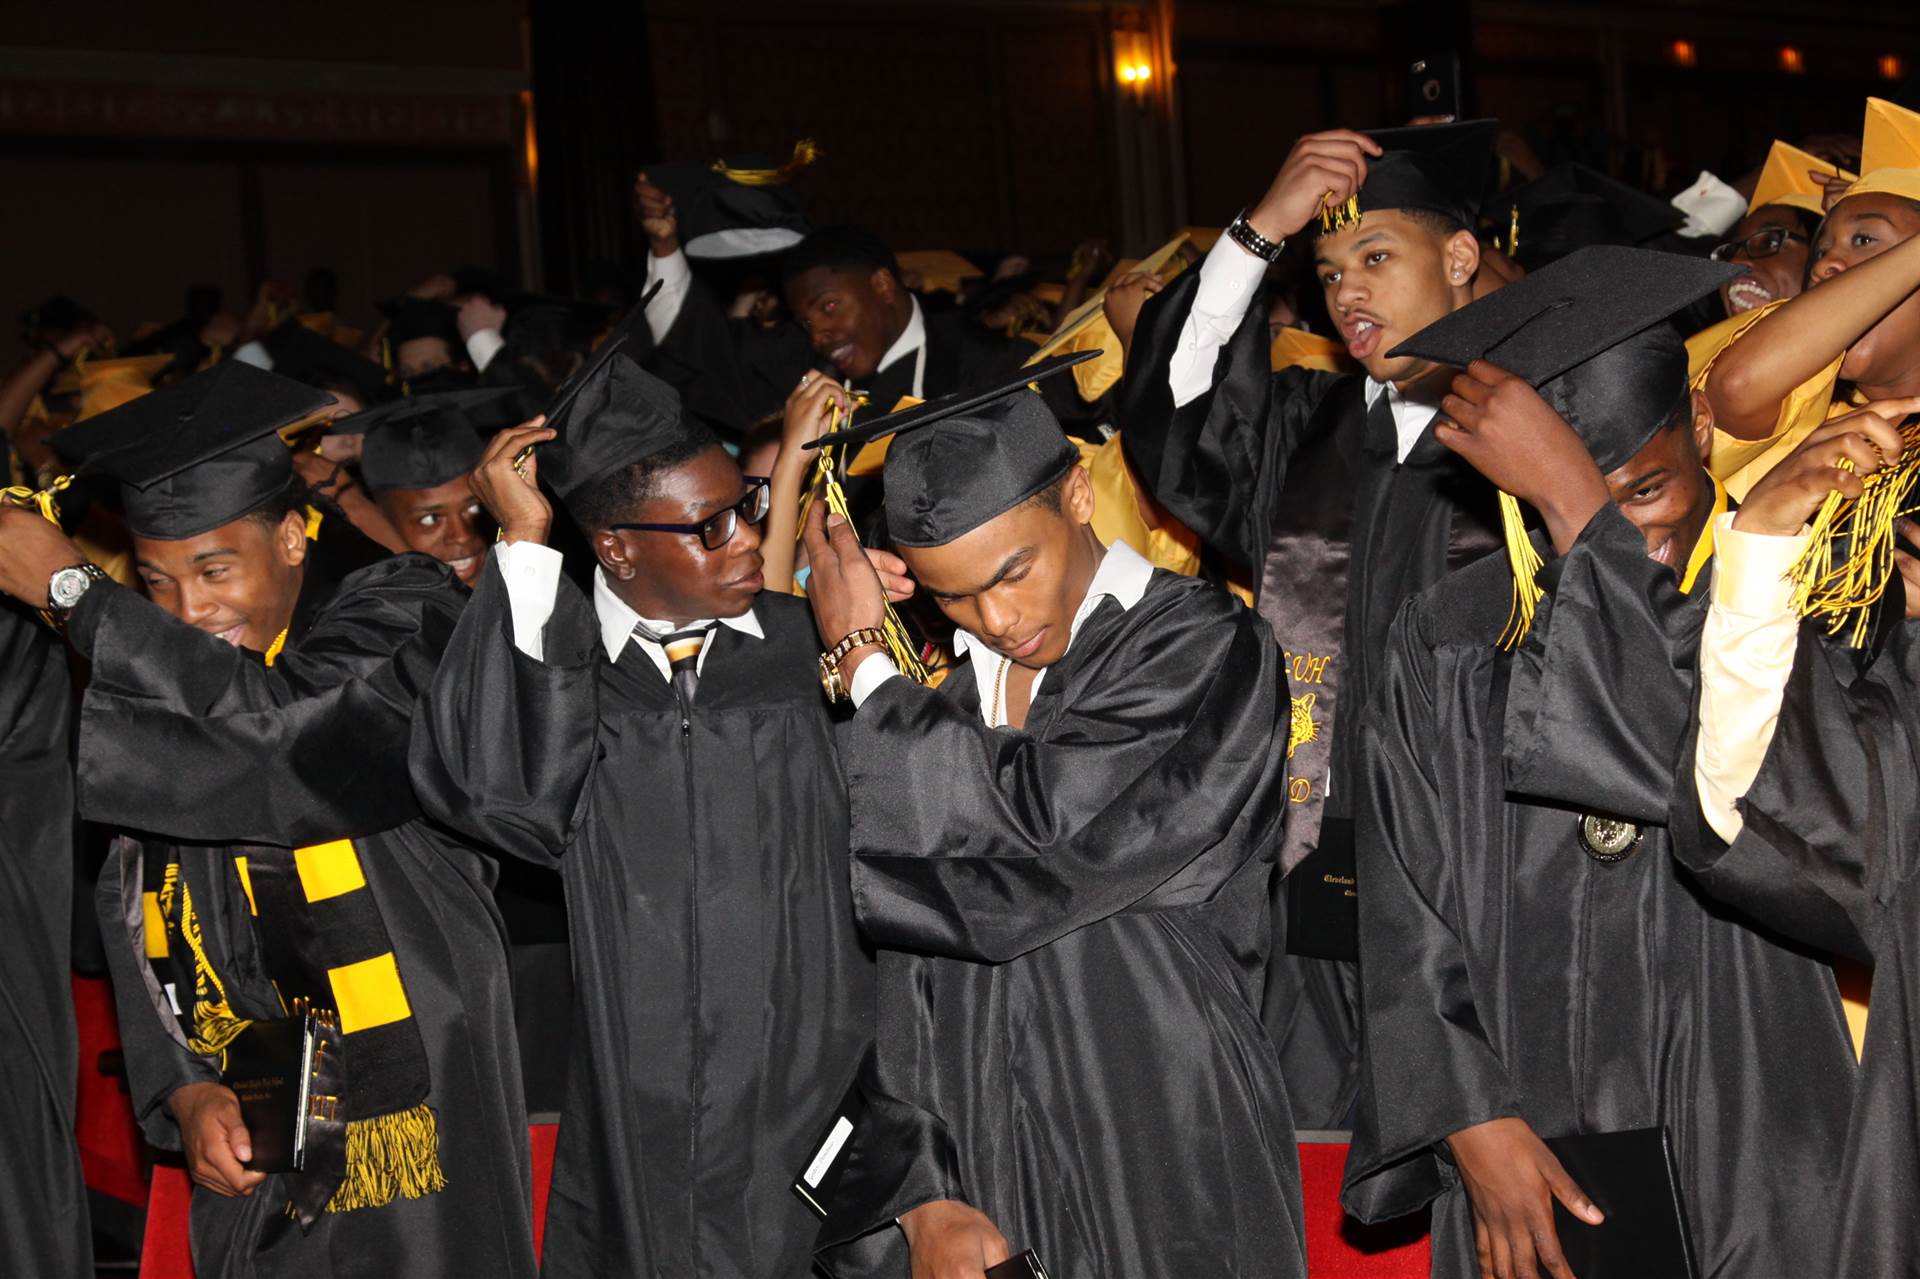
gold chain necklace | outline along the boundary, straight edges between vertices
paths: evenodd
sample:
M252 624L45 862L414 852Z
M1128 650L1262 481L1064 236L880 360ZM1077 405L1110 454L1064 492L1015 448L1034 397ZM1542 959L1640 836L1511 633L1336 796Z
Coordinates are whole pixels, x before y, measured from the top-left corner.
M1002 726L995 718L1002 718L1004 704L1003 697L1004 683L1007 671L1011 664L1011 659L1003 659L996 670L993 698L988 711L988 727Z

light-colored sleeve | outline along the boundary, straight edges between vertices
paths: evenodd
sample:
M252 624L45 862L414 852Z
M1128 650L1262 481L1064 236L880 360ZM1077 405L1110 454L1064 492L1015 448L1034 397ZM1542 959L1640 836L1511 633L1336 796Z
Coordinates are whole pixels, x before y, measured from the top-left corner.
M270 372L274 367L274 361L271 355L258 340L249 340L232 351L232 358Z
M1181 332L1180 343L1169 361L1168 378L1174 407L1179 408L1205 394L1212 384L1218 354L1240 324L1268 265L1222 234L1201 265L1198 287Z
M650 333L656 345L663 341L675 322L693 283L690 265L683 251L677 249L665 258L647 254L644 291L652 288L656 281L660 282L660 292L647 307L646 318Z
M1791 606L1792 586L1786 575L1807 547L1810 533L1787 537L1735 531L1730 512L1716 525L1712 597L1701 639L1699 727L1694 764L1696 786L1705 819L1719 837L1731 844L1744 825L1735 805L1753 784L1770 746L1796 651L1800 623Z
M476 372L484 373L487 367L505 346L505 341L499 329L488 328L478 330L466 338L465 343L470 359Z
M891 657L884 653L878 653L864 660L855 671L848 692L857 710L874 691L888 679L903 677Z
M501 542L493 550L507 588L516 648L535 661L544 661L543 633L554 607L562 565L562 554L548 546L534 542Z

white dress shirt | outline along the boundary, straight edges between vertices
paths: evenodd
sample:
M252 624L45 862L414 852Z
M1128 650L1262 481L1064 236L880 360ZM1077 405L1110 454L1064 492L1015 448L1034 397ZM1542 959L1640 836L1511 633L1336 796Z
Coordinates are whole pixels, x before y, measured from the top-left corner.
M505 340L498 328L483 328L466 337L465 344L469 358L476 372L482 373L505 346Z
M1168 376L1174 407L1179 408L1203 395L1212 386L1220 351L1241 323L1268 265L1227 236L1221 236L1200 266L1200 282L1182 329L1180 342L1169 362ZM1386 393L1395 424L1397 460L1403 462L1437 415L1438 400L1409 399L1394 386L1366 378L1364 399L1369 409Z
M659 281L660 291L647 306L645 319L655 344L661 343L675 322L691 289L692 275L689 262L683 250L677 248L665 258L647 254L643 294Z
M1791 606L1792 586L1786 575L1808 546L1810 531L1788 537L1734 530L1729 512L1716 525L1712 597L1701 639L1699 725L1694 765L1699 801L1707 824L1729 844L1740 834L1744 823L1735 806L1754 783L1772 740L1798 643L1799 621Z
M506 583L516 648L536 661L544 661L544 629L551 616L562 566L561 553L535 542L499 543L493 550ZM671 680L670 663L661 644L650 637L699 628L711 623L712 618L677 625L641 617L614 593L600 568L594 569L593 603L608 661L617 661L627 642L635 639L664 678ZM735 617L718 619L718 624L759 640L765 633L753 610ZM701 672L712 645L703 646L695 670ZM639 625L647 634L635 633Z
M901 333L876 365L876 374L911 355L916 360L911 386L911 394L918 399L925 399L924 382L926 355L926 332L923 314L918 299L909 295L911 311L909 319ZM892 405L880 406L882 412L891 411Z
M1144 594L1153 571L1153 565L1123 542L1116 542L1107 549L1070 626L1068 649L1102 598L1112 598L1126 611L1137 605ZM973 662L982 718L989 727L1007 725L1004 672L1013 663L970 632L957 629L955 639L957 656L968 656ZM849 693L857 709L884 681L901 676L891 658L883 653L865 659L854 673ZM1037 673L1029 696L1037 696L1048 668ZM1001 691L996 704L989 704L995 686Z

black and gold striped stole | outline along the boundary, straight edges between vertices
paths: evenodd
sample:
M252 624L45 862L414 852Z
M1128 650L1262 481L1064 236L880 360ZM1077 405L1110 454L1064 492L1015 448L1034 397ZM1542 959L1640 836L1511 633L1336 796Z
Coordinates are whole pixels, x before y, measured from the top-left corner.
M320 1160L322 1183L295 1195L333 1213L382 1206L397 1198L418 1198L444 1188L435 1115L426 1103L430 1079L425 1049L388 934L353 841L341 840L297 849L251 846L228 849L225 855L245 894L253 934L284 1016L299 1008L328 1014L339 1029L342 1085L336 1094L315 1093L309 1109L310 1128L344 1134L344 1157ZM178 849L152 844L143 863L144 946L193 1051L216 1058L251 1022L235 1008L228 982L206 945L205 920L181 872Z

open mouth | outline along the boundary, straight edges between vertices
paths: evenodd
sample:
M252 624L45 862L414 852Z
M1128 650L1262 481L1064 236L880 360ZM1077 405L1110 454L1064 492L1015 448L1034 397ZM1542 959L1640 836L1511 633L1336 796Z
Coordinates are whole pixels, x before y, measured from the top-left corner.
M1741 314L1769 304L1776 299L1768 287L1750 275L1735 280L1727 285L1725 297L1731 314Z
M222 630L208 631L217 639L236 647L241 644L246 628L246 623L242 622Z
M1656 548L1649 553L1649 558L1656 562L1665 566L1672 567L1674 562L1675 544L1674 538L1670 536Z
M481 562L481 558L478 554L447 561L448 567L464 582L469 582L477 575Z
M1353 315L1342 321L1341 329L1350 355L1357 360L1363 360L1380 348L1384 339L1384 327L1371 316Z
M846 370L854 357L856 348L854 343L848 342L832 348L828 353L828 359L839 369Z

